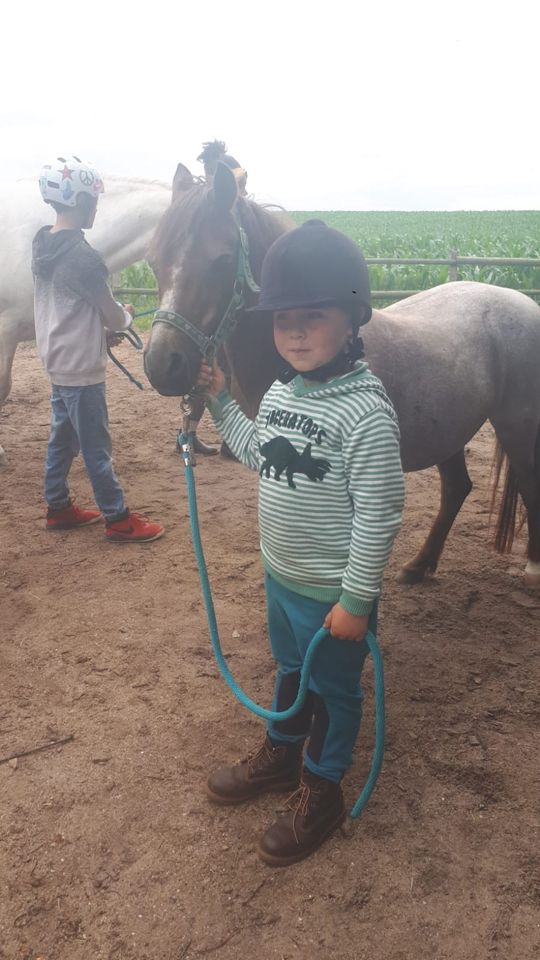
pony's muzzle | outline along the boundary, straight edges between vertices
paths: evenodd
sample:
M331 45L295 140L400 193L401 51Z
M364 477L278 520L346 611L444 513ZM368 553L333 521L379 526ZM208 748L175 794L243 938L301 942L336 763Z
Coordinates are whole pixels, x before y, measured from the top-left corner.
M197 373L186 354L175 351L164 351L153 348L151 342L144 355L144 367L146 375L154 388L161 394L167 396L183 396L191 390L196 379Z

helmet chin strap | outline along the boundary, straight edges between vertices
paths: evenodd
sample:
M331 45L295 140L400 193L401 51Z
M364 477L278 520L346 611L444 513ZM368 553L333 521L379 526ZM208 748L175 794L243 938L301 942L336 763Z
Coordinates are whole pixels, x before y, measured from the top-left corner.
M299 371L291 366L286 366L277 378L284 384L288 383L298 375L307 380L318 382L324 382L332 378L349 372L354 366L355 362L364 356L363 342L361 338L357 337L340 350L338 354L327 363L309 371Z

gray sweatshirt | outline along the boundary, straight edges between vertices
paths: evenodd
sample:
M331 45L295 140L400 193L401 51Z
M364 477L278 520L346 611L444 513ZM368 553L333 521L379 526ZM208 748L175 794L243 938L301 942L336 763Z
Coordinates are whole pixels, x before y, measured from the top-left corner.
M132 318L113 297L108 282L108 270L100 255L87 243L81 230L62 230L51 234L51 227L43 227L34 238L32 249L32 270L34 277L34 307L37 345L41 360L53 384L61 386L84 386L104 382L107 360L106 347L106 331L122 331L130 326Z

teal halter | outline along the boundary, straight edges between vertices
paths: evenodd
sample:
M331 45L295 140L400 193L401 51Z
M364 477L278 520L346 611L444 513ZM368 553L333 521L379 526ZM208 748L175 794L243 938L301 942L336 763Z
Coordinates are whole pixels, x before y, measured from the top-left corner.
M152 322L152 326L157 323L163 323L176 328L187 335L195 343L206 362L211 362L221 344L227 340L236 327L238 320L238 314L246 307L246 292L260 293L260 289L253 276L250 265L248 237L236 214L233 214L239 233L240 242L238 255L237 268L231 300L217 328L212 335L208 336L180 314L166 310L157 309Z

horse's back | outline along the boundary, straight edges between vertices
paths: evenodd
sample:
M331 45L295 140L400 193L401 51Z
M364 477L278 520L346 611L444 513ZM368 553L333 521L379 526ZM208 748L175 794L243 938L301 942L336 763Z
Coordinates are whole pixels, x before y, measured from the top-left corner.
M2 218L0 224L0 315L4 314L4 323L9 323L13 329L20 328L20 339L33 336L33 287L31 271L31 247L33 238L40 227L54 222L54 211L42 201L36 179L22 179L10 182L0 182L0 202L2 206ZM105 184L105 193L100 200L96 222L89 239L106 260L110 269L116 271L144 256L148 242L160 218L170 203L171 192L169 187L159 182L133 178L107 177Z
M464 446L501 402L503 392L512 388L512 382L517 376L522 390L540 394L540 379L534 372L540 353L540 309L531 299L517 291L473 282L454 282L430 289L372 314L373 318L363 332L368 363L385 385L398 412L402 434L402 456L406 471L419 469L444 461Z
M528 296L518 290L474 281L454 281L425 290L373 313L400 321L413 320L418 323L437 323L439 318L445 324L451 322L462 330L467 328L472 324L487 323L489 330L500 329L504 330L515 322L514 317L522 324L540 329L540 307Z
M32 314L32 299L33 293L30 266L30 253L33 236L42 225L53 222L54 216L52 209L46 207L41 200L36 183L22 180L9 183L5 182L0 183L0 202L2 209L2 218L0 222L0 313L8 310L22 321Z

